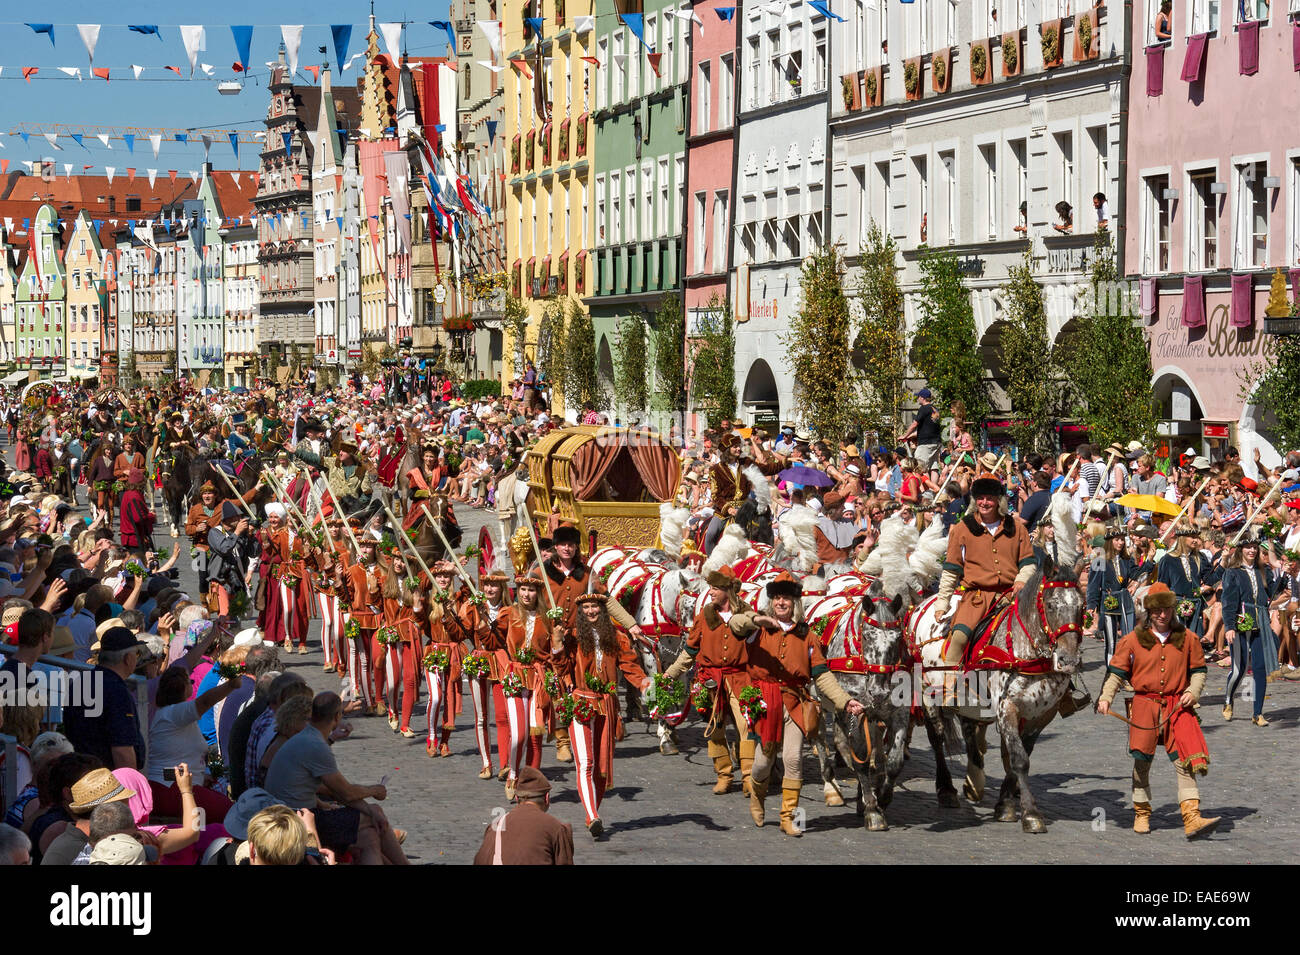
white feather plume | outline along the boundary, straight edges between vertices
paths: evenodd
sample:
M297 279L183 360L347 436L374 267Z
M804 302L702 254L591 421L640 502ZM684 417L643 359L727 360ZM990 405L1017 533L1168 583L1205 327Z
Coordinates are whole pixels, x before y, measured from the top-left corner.
M914 523L905 522L899 513L882 522L879 540L871 556L879 558L878 576L887 594L891 596L906 592L911 585L912 571L909 562L909 556L918 543L919 536Z
M811 573L817 566L816 542L814 534L818 518L817 513L807 506L797 504L788 509L780 519L780 537L788 553L795 554L794 568L802 573Z
M733 524L725 527L715 546L702 567L701 573L703 577L725 565L732 565L746 556L749 546L743 531L739 526Z
M684 529L690 516L689 508L682 507L675 507L672 502L663 502L660 507L660 548L674 557L679 557L684 537Z
M772 487L768 479L756 465L751 464L742 469L742 472L750 482L760 511L770 512L771 508Z
M940 577L947 548L947 539L945 525L937 516L920 536L916 546L908 559L912 572L926 585L932 585Z
M1066 492L1058 490L1051 498L1050 513L1057 553L1058 564L1065 568L1072 568L1078 555L1078 529L1073 517L1071 496Z

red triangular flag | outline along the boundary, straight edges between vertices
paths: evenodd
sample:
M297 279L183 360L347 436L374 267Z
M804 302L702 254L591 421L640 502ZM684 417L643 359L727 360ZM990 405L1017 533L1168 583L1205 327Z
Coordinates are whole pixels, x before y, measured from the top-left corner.
M126 171L127 171L129 181L132 182L134 181L136 171L134 167L128 167Z
M172 185L174 185L177 177L178 171L173 169L167 170Z
M300 189L302 188L303 177L301 173L295 173L293 177L295 184L295 188Z
M22 67L22 72L24 79L29 83L31 76L39 72L39 67Z
M233 62L232 65L232 70L236 72L244 72L244 66L238 62Z
M180 68L176 66L169 65L164 68L175 73L179 76L183 75L182 74Z
M260 172L253 172L251 175L254 182L255 187L260 186Z
M109 76L110 70L106 67L102 67L100 68L92 68L92 75L102 78L107 82L109 81Z
M647 59L651 67L654 71L657 77L660 76L660 72L659 65L663 55L662 53L647 53Z
M598 67L602 66L601 65L597 57L593 56L585 56L580 58L584 61L588 62Z
M7 174L7 170L9 165L9 159L0 159L0 175Z
M93 164L87 164L83 165L83 172L89 170L93 168Z
M514 58L510 60L511 65L513 66L528 79L532 80L532 74L527 65L527 61L522 58Z
M318 65L310 65L304 66L304 70L310 73L313 77L314 81L319 82L319 78L321 67Z

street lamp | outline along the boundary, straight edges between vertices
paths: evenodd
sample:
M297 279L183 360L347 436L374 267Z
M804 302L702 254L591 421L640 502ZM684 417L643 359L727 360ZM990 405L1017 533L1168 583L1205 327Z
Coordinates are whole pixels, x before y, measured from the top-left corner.
M442 357L444 352L444 347L439 339L433 345L431 350L435 368L441 366Z

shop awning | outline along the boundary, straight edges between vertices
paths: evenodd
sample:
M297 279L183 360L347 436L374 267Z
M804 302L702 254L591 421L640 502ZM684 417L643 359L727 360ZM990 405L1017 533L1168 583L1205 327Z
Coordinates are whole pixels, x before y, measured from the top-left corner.
M0 380L0 384L7 385L13 385L25 382L29 376L28 370L18 370L11 373Z
M71 369L70 374L72 378L82 380L99 377L100 371L94 368Z

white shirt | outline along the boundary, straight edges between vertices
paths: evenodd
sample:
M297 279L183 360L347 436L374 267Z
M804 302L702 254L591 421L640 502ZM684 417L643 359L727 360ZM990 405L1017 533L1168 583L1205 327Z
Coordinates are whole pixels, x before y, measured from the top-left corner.
M1169 632L1162 633L1158 631L1153 630L1154 634L1161 644L1166 644L1170 636Z
M195 700L188 701L162 707L156 712L150 726L145 776L152 781L164 783L163 771L182 762L186 762L197 777L204 771L208 745L197 723L199 716Z

